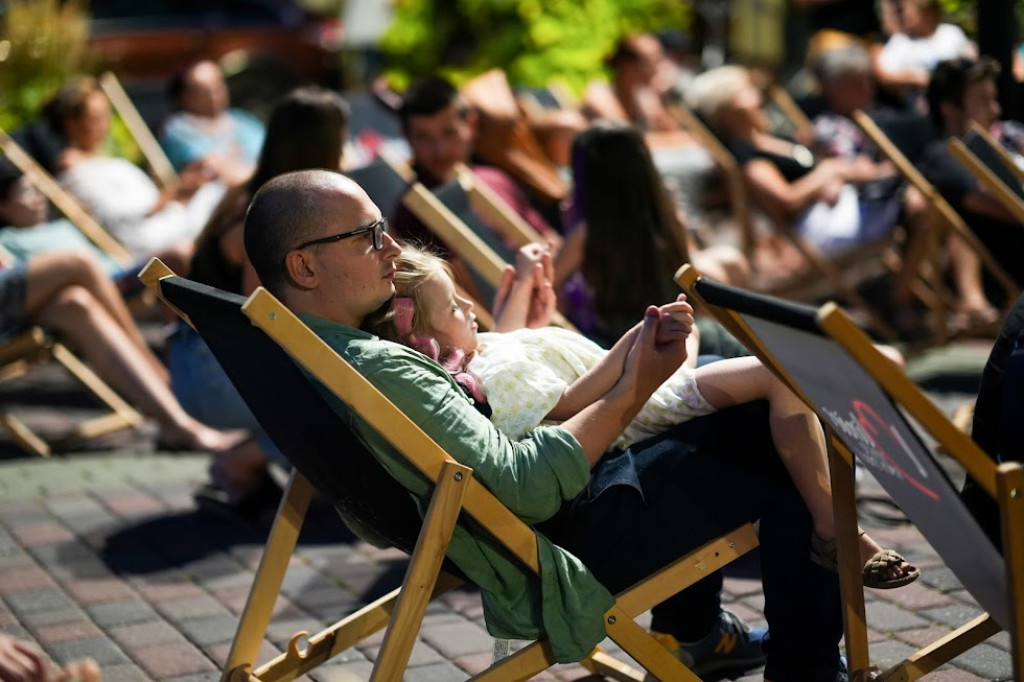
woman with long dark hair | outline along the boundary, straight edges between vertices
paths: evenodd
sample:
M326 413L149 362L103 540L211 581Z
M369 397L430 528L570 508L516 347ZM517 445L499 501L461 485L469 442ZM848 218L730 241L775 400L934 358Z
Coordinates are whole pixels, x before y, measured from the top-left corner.
M599 121L577 136L573 146L572 167L575 182L570 232L555 262L555 285L562 288L567 314L586 335L607 343L621 336L652 301L672 301L679 292L673 274L683 264L693 262L706 274L737 284L745 283L749 271L745 260L738 251L725 247L699 250L694 247L651 156L642 134L634 127L619 122Z

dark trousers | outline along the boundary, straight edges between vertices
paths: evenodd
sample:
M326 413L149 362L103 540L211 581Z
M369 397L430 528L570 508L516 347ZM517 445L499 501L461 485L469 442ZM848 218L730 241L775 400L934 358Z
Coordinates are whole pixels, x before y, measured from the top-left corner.
M842 619L837 575L811 563L808 558L812 524L810 515L773 448L768 423L767 404L762 401L722 411L681 424L657 438L638 443L629 449L643 492L629 485L615 485L599 491L587 490L538 529L580 558L609 590L615 594L708 541L747 522L760 519L760 558L765 599L765 613L770 629L765 676L774 682L835 680ZM682 641L697 640L710 632L719 614L722 576L717 572L653 609L652 629L673 634ZM595 478L600 478L600 468L615 465L602 461L595 470Z

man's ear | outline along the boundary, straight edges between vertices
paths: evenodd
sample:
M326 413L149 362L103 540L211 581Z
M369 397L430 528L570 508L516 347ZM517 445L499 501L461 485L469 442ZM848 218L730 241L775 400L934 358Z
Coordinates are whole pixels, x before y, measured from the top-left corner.
M305 290L312 290L317 286L318 280L317 268L308 251L302 250L292 250L285 256L285 269L289 278L299 288Z

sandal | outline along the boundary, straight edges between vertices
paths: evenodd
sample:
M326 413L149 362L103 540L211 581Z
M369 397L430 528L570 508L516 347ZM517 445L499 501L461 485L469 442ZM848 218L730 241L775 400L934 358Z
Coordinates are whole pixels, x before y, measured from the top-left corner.
M919 569L909 564L910 568L903 576L896 578L891 578L887 576L889 570L907 562L900 554L890 549L886 549L875 554L865 565L863 571L863 586L878 589L891 589L901 587L915 581L920 575Z
M919 568L912 566L902 577L892 578L887 576L889 570L907 562L900 554L890 549L878 551L864 566L862 572L863 586L877 589L891 589L901 587L915 581L920 575ZM825 540L816 534L811 535L810 559L814 563L835 573L838 569L838 539ZM858 538L866 532L858 526Z

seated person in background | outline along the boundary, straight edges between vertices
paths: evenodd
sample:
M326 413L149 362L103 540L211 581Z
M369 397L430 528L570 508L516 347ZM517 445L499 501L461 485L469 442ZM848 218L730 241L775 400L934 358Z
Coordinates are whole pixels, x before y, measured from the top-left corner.
M837 576L810 561L811 518L772 448L762 403L732 408L679 425L659 438L641 442L617 456L604 453L658 386L677 370L686 355L684 328L651 305L610 390L559 426L541 427L519 442L508 439L477 411L448 372L436 362L408 348L378 339L360 328L395 295L394 260L402 249L382 228L381 212L358 186L343 176L310 170L276 177L258 191L245 220L245 247L262 283L455 459L474 468L474 476L526 523L536 524L541 558L541 581L530 579L484 534L473 534L459 524L447 554L481 590L488 629L501 637L547 634L557 660L579 660L605 635L604 612L617 592L746 519L760 518L760 556L771 640L720 608L721 578L717 572L653 609L652 629L664 634L675 655L703 668L759 664L762 640L767 660L764 675L775 682L838 682L848 680L837 651L842 625ZM335 396L324 396L359 435L375 458L421 501L432 489L381 436L352 414ZM326 244L320 241L337 235L354 237Z
M488 406L484 413L505 435L519 441L542 424L561 423L601 397L617 380L634 335L628 333L608 352L575 332L549 326L555 294L542 268L543 249L534 244L520 249L515 280L508 286L495 331L478 336L472 302L457 295L447 264L429 252L406 245L396 260L395 295L392 311L374 331L383 338L403 343L435 359L456 376L468 374ZM836 534L830 491L820 483L829 479L824 435L815 415L755 357L725 359L693 370L684 364L660 386L611 447L623 450L640 441L658 436L674 425L753 400L768 400L772 442L814 518L811 556L825 567L837 571ZM884 550L862 531L859 547L866 587L895 588L914 581L920 573L894 552ZM675 303L660 306L661 315L677 319L688 334L693 325L692 310L681 293Z
M858 178L855 165L850 160L839 158L816 159L807 147L768 133L762 107L762 93L752 82L746 69L736 66L722 66L704 73L694 80L687 98L694 109L701 113L736 158L752 191L752 198L775 220L786 226L792 226L811 243L826 254L834 254L881 239L891 231L899 214L900 202L889 198L874 199L860 196L854 183ZM799 260L789 268L800 268Z
M97 663L91 659L76 660L61 668L57 668L50 664L41 650L34 644L17 639L4 633L0 633L0 682L101 682L102 678L101 671Z
M34 254L57 250L86 252L99 262L105 271L115 278L128 277L135 278L138 268L130 265L128 272L118 263L88 240L74 225L64 218L52 221L47 221L49 205L44 195L16 168L5 159L0 159L0 247L7 251L17 260L24 260Z
M672 300L678 291L672 277L679 266L690 261L706 275L741 287L749 283L749 265L740 251L727 245L699 249L670 198L642 135L631 125L613 121L599 121L578 136L574 142L572 171L575 182L569 215L573 217L562 250L555 255L554 287L561 292L563 311L583 333L602 344L609 345L630 329L651 300ZM701 354L735 354L708 344L712 338L702 336ZM717 328L713 321L701 319L701 332ZM629 267L639 262L641 268Z
M964 136L973 121L988 130L999 130L1001 109L997 100L996 77L999 71L999 65L987 56L976 60L959 59L941 63L935 69L926 93L930 116L941 137L927 146L919 162L921 172L963 218L1000 264L1020 285L1024 285L1024 232L1014 218L948 150L948 138Z
M879 83L883 88L906 96L909 104L914 104L927 86L931 72L939 62L962 57L977 58L977 49L960 27L954 24L941 23L941 6L939 0L897 0L897 15L901 30L890 36L876 58L875 71Z
M174 252L170 262L177 264L187 260L191 240L197 235L224 191L224 184L210 181L213 176L201 165L195 164L184 170L178 185L162 190L139 168L125 159L107 156L101 152L110 127L110 104L94 78L78 76L66 84L43 106L43 114L53 130L63 138L65 145L58 163L58 180L91 214L104 227L136 257L142 258L159 253L162 258Z
M842 159L851 163L847 181L857 185L861 196L882 198L902 196L902 223L908 231L908 242L904 252L901 267L893 284L892 297L897 310L897 321L902 328L911 324L913 294L911 288L928 246L925 236L929 218L928 204L921 192L912 186L905 187L893 164L887 160L880 160L879 151L852 118L855 111L862 110L876 117L899 115L892 112L878 111L874 103L875 88L869 55L863 48L854 45L825 51L818 59L815 70L827 109L814 119L816 148L826 157ZM950 235L950 268L959 293L959 320L950 321L954 325L967 325L973 318L993 318L997 313L984 294L977 258L955 235Z
M37 255L13 266L0 268L0 342L7 341L32 324L38 324L60 333L63 340L81 354L97 375L146 415L155 418L159 427L157 448L203 451L216 453L225 451L236 445L238 438L203 425L188 415L174 397L168 385L167 371L150 351L113 283L96 262L85 254L73 252L51 252Z
M403 95L401 106L398 111L404 134L412 150L412 167L418 181L431 190L455 178L457 165L471 162L476 121L476 114L453 85L445 79L436 76L423 79L411 85ZM531 204L513 179L502 170L491 166L471 165L475 178L488 186L545 238L560 244L559 236ZM401 203L395 211L394 229L396 237L429 245L451 259L452 253ZM464 264L453 259L461 283L465 286L471 281L464 273Z
M160 143L175 169L179 171L198 161L226 183L233 184L244 181L252 171L261 147L264 135L263 125L257 118L242 110L230 108L228 91L219 67L211 61L201 61L187 67L172 79L169 94L177 110L165 121L160 137Z
M674 85L675 70L658 39L653 34L635 33L624 36L606 62L612 71L612 83L596 82L589 84L583 96L582 111L591 119L599 118L631 122L643 131L650 146L695 144L692 137L684 131L679 123L666 109L662 98Z

